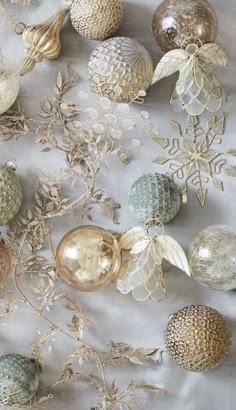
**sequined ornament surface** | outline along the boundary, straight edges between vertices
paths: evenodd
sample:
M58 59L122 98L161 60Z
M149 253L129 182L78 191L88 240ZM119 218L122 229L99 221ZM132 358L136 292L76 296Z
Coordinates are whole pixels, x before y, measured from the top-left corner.
M26 403L32 399L37 392L39 384L39 377L38 372L35 366L31 360L18 354L8 354L0 357L0 403L7 405L22 405Z
M116 279L121 265L121 252L117 240L110 232L96 226L81 226L67 233L58 246L56 258L58 274L71 286L81 291L89 292L105 287Z
M18 95L20 86L19 77L19 76L15 69L8 64L5 59L0 57L0 114L2 114L8 110L14 103Z
M231 341L231 334L226 321L222 315L215 310L209 307L200 305L196 305L187 307L172 315L165 333L165 343L169 356L181 367L189 371L196 372L201 372L209 370L219 365L223 360L230 349Z
M20 180L17 176L15 170L15 165L9 162L5 165L0 167L0 225L7 224L12 221L17 214L21 206L23 198L22 188Z
M179 77L171 97L170 101L174 110L179 111L185 110L190 115L200 115L206 110L210 112L215 112L219 110L222 104L224 95L222 86L215 74L215 67L228 67L228 62L227 57L223 49L212 43L203 45L197 40L187 39L183 45L183 49L172 50L165 55L158 64L154 74L152 83L159 81L163 78L172 75L174 72L179 71Z
M20 74L23 75L33 70L35 64L39 63L44 59L53 59L57 58L60 54L61 50L61 46L60 33L65 17L69 11L70 5L70 1L64 0L60 9L55 14L50 17L44 22L37 25L33 25L25 27L23 34L23 38L25 45L25 56L21 64L20 70Z
M134 100L142 93L144 93L151 84L153 73L153 64L151 56L144 46L137 41L133 39L125 37L115 37L100 44L92 53L88 65L88 70L90 83L92 90L102 96L106 97L115 102L129 102Z
M179 211L182 202L182 198L177 186L170 178L165 175L156 173L152 174L145 174L135 181L130 190L128 198L129 208L134 217L141 222L148 224L157 218L157 222L167 223L174 219Z
M192 276L201 284L217 290L223 290L228 291L236 288L236 235L230 227L218 225L219 226L211 226L198 233L194 239L190 247L189 260Z
M7 244L3 238L2 240L0 235L0 282L4 281L4 280L8 275L10 273L11 269L12 262L11 261L11 255L10 250Z
M182 44L186 37L195 37L202 41L203 44L215 41L218 29L218 22L216 14L210 3L206 0L163 0L154 13L152 25L153 34L159 46L166 52L181 47Z
M70 14L72 24L76 31L84 37L94 40L104 40L108 38L114 34L119 28L123 18L123 11L122 0L73 0L71 9Z

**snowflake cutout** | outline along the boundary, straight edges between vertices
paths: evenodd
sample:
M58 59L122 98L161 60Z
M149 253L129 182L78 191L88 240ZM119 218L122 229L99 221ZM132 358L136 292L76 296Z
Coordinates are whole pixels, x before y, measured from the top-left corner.
M225 156L227 155L236 156L236 149L230 149L225 152L220 152L215 149L214 145L223 143L221 137L224 132L225 120L227 116L225 113L218 119L214 116L208 120L206 132L200 125L200 121L198 116L188 116L188 128L184 133L179 124L171 120L170 125L176 135L176 139L165 138L152 134L150 139L164 149L168 149L168 156L158 156L153 162L162 165L168 162L170 163L168 175L174 180L178 180L182 181L180 188L180 192L187 193L190 184L194 187L196 195L201 205L204 206L206 200L207 192L206 184L211 180L215 188L220 191L224 191L224 186L223 182L219 177L224 170L225 175L232 176L236 176L236 166L229 165Z

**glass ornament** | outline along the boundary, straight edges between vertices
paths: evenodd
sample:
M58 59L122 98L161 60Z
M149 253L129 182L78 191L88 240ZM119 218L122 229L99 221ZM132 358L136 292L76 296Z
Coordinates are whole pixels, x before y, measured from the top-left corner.
M8 354L0 357L0 403L7 405L22 405L30 401L34 397L37 392L39 384L39 374L37 369L33 362L29 359L18 354Z
M11 252L4 239L1 239L1 235L0 238L0 283L5 280L9 273L10 273L12 264L11 256Z
M128 199L129 209L136 219L148 225L156 221L157 222L168 223L175 218L179 211L182 201L182 196L178 189L177 185L167 176L159 173L155 173L153 174L145 174L135 181L129 192Z
M220 313L209 307L200 305L196 305L184 308L171 316L165 334L165 342L167 351L170 357L178 365L186 370L194 372L201 372L209 370L219 365L224 360L226 353L229 353L231 342L231 334L226 321Z
M0 114L2 114L6 112L14 103L18 95L20 87L19 75L15 69L9 65L5 59L0 57Z
M88 67L89 78L91 87L94 92L115 102L130 102L136 99L141 91L146 91L151 84L153 73L153 64L151 56L144 46L137 41L133 39L125 37L115 37L102 43L93 51L89 60Z
M57 249L56 261L58 274L71 286L81 291L90 292L108 286L111 282L115 281L119 272L121 265L121 254L118 242L114 236L108 231L96 226L82 226L69 231L61 241Z
M8 223L12 221L17 214L21 206L23 198L23 195L21 183L15 172L16 168L15 164L11 162L7 162L4 166L0 166L0 226Z
M216 38L218 30L218 20L214 9L207 0L164 0L157 8L153 17L152 28L153 34L158 44L161 48L165 52L180 48L187 37L193 37L199 39L202 43L202 44L214 42Z
M201 284L216 290L228 291L236 288L236 235L230 227L221 225L208 227L196 235L190 247L189 258L190 269L193 278Z
M73 0L71 8L70 15L71 21L74 28L79 34L86 38L93 40L104 40L112 36L119 28L123 19L123 11L122 0Z

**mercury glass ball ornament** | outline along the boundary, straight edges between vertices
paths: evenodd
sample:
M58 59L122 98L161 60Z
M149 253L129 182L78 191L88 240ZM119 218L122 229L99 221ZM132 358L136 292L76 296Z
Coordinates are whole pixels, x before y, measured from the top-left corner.
M7 63L4 59L0 57L0 114L2 114L6 112L14 103L17 97L19 92L20 84L19 75L16 70Z
M37 392L39 384L39 376L37 368L31 360L18 354L8 354L0 357L0 402L4 404L13 405L22 405L30 401L34 397Z
M11 255L11 254L10 250L5 241L5 240L0 237L0 283L5 280L9 273L10 273L12 264Z
M152 174L145 174L135 181L129 192L128 199L129 208L134 217L141 222L147 224L157 220L157 222L168 223L175 218L181 206L182 200L182 196L178 189L177 185L167 176L159 173Z
M111 101L127 103L137 98L140 93L146 91L151 84L153 76L153 64L152 59L149 53L142 44L135 40L127 37L115 37L102 43L92 52L88 65L88 71L91 88L95 92L100 95L110 99Z
M230 227L219 225L217 226L210 226L198 233L194 239L190 247L189 257L189 261L192 277L203 285L218 290L228 291L236 288L236 234Z
M104 40L108 38L114 34L119 28L121 24L123 17L123 8L121 0L73 0L70 13L71 20L72 24L76 31L84 37L93 40Z
M198 38L203 44L215 41L218 30L218 20L214 9L207 0L164 0L157 8L153 17L152 28L153 34L158 44L162 50L166 52L181 47L187 38Z
M12 221L17 214L21 206L23 198L22 186L20 180L16 174L16 168L15 163L11 162L7 162L6 164L0 167L0 226L8 223Z
M184 308L171 316L165 334L165 342L167 351L171 359L175 361L177 365L189 371L196 372L201 372L209 370L219 365L223 360L230 349L231 341L231 333L223 316L215 310L209 307L200 305L196 305Z
M89 292L106 287L117 278L121 265L121 252L116 238L108 231L96 226L82 226L69 231L61 241L57 249L56 260L58 274L71 286L81 291Z

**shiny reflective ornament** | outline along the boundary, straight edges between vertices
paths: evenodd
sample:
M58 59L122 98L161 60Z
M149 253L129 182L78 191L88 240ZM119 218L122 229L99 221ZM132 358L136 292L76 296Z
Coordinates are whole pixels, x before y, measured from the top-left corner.
M133 39L125 37L115 37L100 44L92 53L88 65L88 70L90 83L92 90L102 96L106 97L115 102L129 102L135 100L140 94L144 95L146 90L151 84L153 73L153 64L152 59L148 51L137 41Z
M5 240L0 237L0 283L4 281L10 272L11 270L12 262L11 257L11 253L10 249Z
M39 376L37 368L31 360L18 354L8 354L0 357L0 403L11 406L12 405L22 405L30 401L34 397L37 392L39 384Z
M229 352L231 344L231 334L226 321L222 315L215 310L209 307L200 305L196 305L184 308L171 316L165 334L165 342L167 351L171 359L175 361L177 365L189 371L196 372L201 372L209 370L216 367L224 360L226 353Z
M192 276L201 284L217 290L221 290L228 291L236 288L236 234L230 227L218 225L209 227L201 231L194 239L190 247L189 260Z
M70 1L63 1L61 8L52 16L42 23L37 25L32 25L25 28L23 32L23 38L25 45L25 57L21 64L20 70L20 74L23 75L33 70L35 64L40 62L44 59L53 59L57 58L60 54L61 50L61 45L60 34L63 22L69 10L70 6Z
M21 206L23 198L22 186L19 178L17 177L15 163L9 162L5 165L0 167L0 225L7 224L12 221L17 214Z
M18 95L20 87L19 75L14 68L10 66L4 58L0 57L0 114L2 114L8 110L14 103Z
M136 219L148 225L155 221L164 223L168 223L175 218L179 211L182 201L182 196L177 186L168 176L157 173L153 174L145 174L135 181L130 190L128 198L129 208Z
M117 240L110 232L95 226L81 226L67 233L61 241L57 249L56 261L58 274L71 286L81 291L90 292L107 286L112 282L116 280L121 264L121 252Z
M179 71L179 77L170 100L174 110L179 111L185 110L190 116L197 116L201 114L206 110L210 112L215 112L219 110L222 104L224 94L222 85L218 80L215 74L215 67L228 67L228 59L223 49L213 43L203 45L199 40L190 38L185 41L182 49L172 50L165 55L158 64L154 73L152 84Z
M123 17L123 8L121 0L73 0L71 9L70 14L72 24L76 31L84 37L89 39L96 40L104 40L112 36L119 28L121 24Z
M119 243L121 250L125 251L129 251L128 259L124 260L117 283L118 290L123 294L127 294L131 292L134 298L138 301L145 301L150 298L154 301L156 301L166 295L166 290L164 274L162 270L162 264L164 259L174 266L176 266L190 276L190 272L188 262L185 254L183 250L176 240L171 237L164 234L163 226L157 227L150 227L146 229L141 227L135 227L130 229L121 236Z
M216 38L218 30L218 22L216 14L210 3L206 0L163 0L154 13L152 25L153 34L159 46L166 52L181 47L183 42L188 37L194 37L199 39L203 44L207 43L214 42Z

